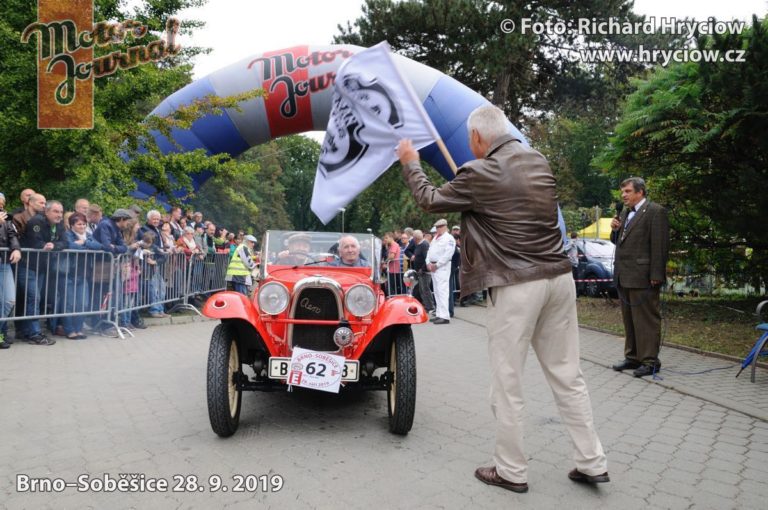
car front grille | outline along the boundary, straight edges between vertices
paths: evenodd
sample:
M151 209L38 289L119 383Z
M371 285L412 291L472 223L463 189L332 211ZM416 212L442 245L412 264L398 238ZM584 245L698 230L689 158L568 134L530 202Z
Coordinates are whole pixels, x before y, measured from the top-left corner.
M315 320L338 320L339 312L335 295L331 290L322 288L305 288L297 298L294 315L294 319ZM292 339L292 347L299 347L319 351L334 352L339 349L333 341L333 335L338 326L312 325L303 325L297 324L293 326Z

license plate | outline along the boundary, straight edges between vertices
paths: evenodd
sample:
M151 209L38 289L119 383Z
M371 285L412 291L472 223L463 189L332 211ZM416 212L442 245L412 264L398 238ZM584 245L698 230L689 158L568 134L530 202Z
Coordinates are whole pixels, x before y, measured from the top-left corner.
M269 360L269 366L268 377L272 379L287 379L290 371L290 364L291 358L285 357L271 357ZM344 370L342 376L341 381L346 382L356 382L359 378L359 362L354 360L344 362Z

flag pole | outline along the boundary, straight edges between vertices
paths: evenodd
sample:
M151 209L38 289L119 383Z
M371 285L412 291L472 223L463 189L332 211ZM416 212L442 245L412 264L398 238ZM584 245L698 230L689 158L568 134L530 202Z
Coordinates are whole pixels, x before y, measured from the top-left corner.
M457 173L457 167L453 159L439 134L437 132L433 124L425 111L422 103L416 95L411 84L403 75L393 58L389 44L384 40L380 45L385 51L391 63L409 96L413 104L415 104L418 111L421 116L423 121L429 130L432 136L435 140L441 153L451 169L454 175Z

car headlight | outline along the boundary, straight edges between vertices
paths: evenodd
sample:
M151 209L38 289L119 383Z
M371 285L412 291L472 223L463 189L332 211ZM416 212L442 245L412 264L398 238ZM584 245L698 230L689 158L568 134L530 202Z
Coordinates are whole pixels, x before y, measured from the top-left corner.
M271 282L264 285L259 289L258 296L258 302L260 310L271 315L276 315L281 313L287 308L289 299L289 292L285 286L276 282Z
M376 296L368 285L359 284L353 286L346 292L345 299L345 306L350 313L356 316L361 317L368 315L373 312L376 302Z

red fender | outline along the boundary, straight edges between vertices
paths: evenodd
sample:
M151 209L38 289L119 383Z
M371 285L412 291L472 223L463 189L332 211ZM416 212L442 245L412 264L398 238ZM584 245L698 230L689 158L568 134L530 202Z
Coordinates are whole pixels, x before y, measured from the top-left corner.
M384 329L391 326L399 324L420 324L428 321L428 316L420 302L411 296L402 295L393 297L386 299L381 307L377 312L373 321L366 332L366 342L363 342L356 351L352 359L357 359L361 355L365 348L376 335Z
M246 321L254 327L270 350L274 349L271 338L267 331L263 326L263 322L259 320L259 312L249 297L238 292L230 291L225 291L214 294L207 300L202 310L202 314L207 317L220 320L233 319L241 319Z

